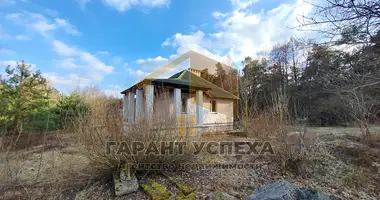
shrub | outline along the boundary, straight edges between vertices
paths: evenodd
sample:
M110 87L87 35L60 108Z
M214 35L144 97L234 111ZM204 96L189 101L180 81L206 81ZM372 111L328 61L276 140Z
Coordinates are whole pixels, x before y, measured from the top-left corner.
M85 115L89 112L90 108L88 103L86 103L84 97L80 95L77 91L73 91L69 96L61 95L56 107L54 110L55 115L60 119L60 128L69 129L73 127L72 121L73 122L77 116Z
M26 122L27 126L25 124L25 131L28 132L42 132L48 130L48 131L57 130L61 128L60 123L60 119L58 115L54 112L54 109L50 109L47 107L37 111L29 113L26 118Z

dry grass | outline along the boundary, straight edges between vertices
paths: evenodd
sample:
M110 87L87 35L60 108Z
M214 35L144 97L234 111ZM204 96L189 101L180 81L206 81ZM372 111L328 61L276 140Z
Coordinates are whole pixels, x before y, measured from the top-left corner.
M258 115L244 120L246 123L246 127L245 127L247 134L248 137L252 138L265 139L272 138L280 136L282 132L284 127L272 113L262 113Z
M309 161L322 154L326 154L326 151L321 146L314 135L309 133L306 128L306 124L302 123L295 123L289 119L287 102L286 97L279 95L274 101L272 108L267 111L248 118L243 120L246 124L245 127L248 137L264 141L270 141L276 155L271 157L274 162L278 164L282 173L290 173L298 175L303 174L303 166Z
M33 137L47 138L45 142L30 142L26 147L24 142L19 146L13 143L10 151L4 151L0 152L0 157L1 161L0 168L0 198L5 199L53 199L62 192L71 190L76 187L80 189L85 186L92 177L85 176L83 172L86 168L88 164L88 160L79 154L68 154L61 152L61 148L66 148L67 142L64 142L66 134L58 135L55 133L48 133L40 135L33 135ZM23 141L24 139L19 140Z
M165 111L163 116L155 115L152 121L142 121L129 127L128 136L123 135L122 128L121 102L102 94L97 90L89 89L81 92L81 96L90 104L91 112L77 118L72 122L74 126L63 132L35 134L27 133L15 139L10 137L1 139L1 148L0 157L1 161L0 180L0 197L22 199L59 199L74 194L79 190L100 179L112 177L111 173L123 163L134 164L148 163L181 164L193 161L193 153L185 147L180 155L178 148L174 148L174 152L170 154L158 155L139 153L135 155L118 154L115 150L108 154L106 152L106 141L124 141L130 146L132 142L137 141L147 144L152 142L159 146L163 142L192 142L194 137L179 136L172 118L168 117Z
M193 152L188 149L183 149L183 153L180 153L178 148L174 148L173 153L167 152L159 155L151 154L147 154L143 151L135 154L118 153L117 149L111 149L110 153L106 153L106 143L110 141L114 141L118 143L123 142L131 149L133 142L141 142L147 147L149 143L154 143L159 149L162 143L168 144L168 142L190 142L194 140L194 137L184 136L179 136L175 122L168 112L159 112L153 116L152 121L140 121L127 127L128 132L127 136L123 135L123 125L120 105L114 105L109 103L109 99L105 96L99 96L96 98L92 98L91 105L91 111L89 115L81 116L74 122L75 132L74 140L81 149L81 150L92 162L94 168L100 169L100 171L107 171L116 169L122 164L162 163L167 164L181 164L192 161L193 157ZM170 106L160 106L165 108ZM169 95L165 93L161 95ZM175 145L173 147L179 147Z
M176 125L169 111L161 111L154 115L151 121L141 121L129 127L128 136L122 135L122 127L121 104L103 94L89 91L82 94L91 106L91 112L87 115L83 115L73 121L74 127L71 131L63 132L36 134L28 134L19 138L17 143L8 138L2 138L2 145L0 171L0 199L74 199L77 192L98 181L103 186L107 185L111 173L123 163L135 164L148 163L182 164L187 162L204 163L215 163L227 161L231 159L219 155L195 157L191 149L184 149L184 153L180 154L176 148L172 154L159 155L147 154L143 152L135 155L118 154L114 152L107 154L105 149L107 141L125 141L129 146L134 140L147 144L152 142L159 146L163 142L191 142L201 140L219 141L221 135L211 135L200 138L194 137L179 136L176 129ZM246 119L246 129L250 138L270 141L276 154L269 159L263 158L262 163L267 167L260 170L231 170L227 171L211 170L205 174L201 172L178 178L186 178L205 193L214 190L226 191L232 194L234 190L239 191L257 184L261 184L273 177L280 169L284 174L295 175L303 175L305 166L327 153L318 140L300 127L295 132L294 125L287 121L286 112L278 106L277 109ZM356 188L360 192L365 186L364 182L369 179L369 172L376 170L371 168L372 171L358 170L348 170L340 180L344 185ZM365 154L369 149L363 148L365 152L353 153L352 163L367 161L365 166L359 167L367 167L377 161L379 157L374 154ZM339 153L345 157L341 160L350 160L348 155ZM237 140L246 140L246 138L233 138ZM251 175L252 171L257 171L257 175ZM198 182L192 182L195 176ZM224 140L232 139L225 136ZM265 164L273 162L274 165ZM132 170L141 170L137 168Z

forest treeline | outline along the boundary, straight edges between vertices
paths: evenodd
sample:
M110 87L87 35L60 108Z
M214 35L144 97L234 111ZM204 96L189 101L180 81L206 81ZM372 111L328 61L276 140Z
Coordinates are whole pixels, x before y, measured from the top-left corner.
M279 97L287 107L287 111L292 120L306 119L309 125L324 126L348 125L354 123L358 120L364 120L370 123L379 123L380 111L380 64L380 40L374 41L364 45L355 45L348 49L344 48L348 46L340 44L344 41L347 42L352 35L343 35L339 43L331 44L310 44L293 38L282 44L275 45L265 58L258 60L247 57L242 62L242 68L240 72L234 68L224 68L221 63L216 64L217 69L214 75L208 74L206 69L201 72L202 77L232 93L239 96L239 116L244 116L244 112L248 112L252 116L265 112L273 108ZM376 38L380 36L378 31Z
M262 58L256 59L247 56L242 63L242 70L222 68L222 64L218 63L216 74L210 76L204 70L201 76L208 80L239 96L239 117L256 116L274 109L279 103L283 105L289 119L294 122L301 120L315 126L358 125L364 132L369 134L368 125L372 123L380 123L380 1L366 1L362 0L354 1L331 0L319 5L314 5L313 13L308 16L298 16L301 24L297 29L316 32L321 39L313 41L309 39L292 37L286 42L273 46L269 52L259 52Z

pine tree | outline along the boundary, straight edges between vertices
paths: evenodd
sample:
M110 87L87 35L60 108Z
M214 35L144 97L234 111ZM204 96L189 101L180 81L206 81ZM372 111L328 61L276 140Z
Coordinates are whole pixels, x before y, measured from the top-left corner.
M37 70L34 74L31 70L31 65L26 64L22 61L18 62L16 67L7 66L6 71L6 78L1 80L3 89L1 93L1 98L4 110L1 114L3 121L6 121L7 129L14 133L22 133L25 127L29 125L27 119L30 114L39 110L46 106L48 102L48 89L46 83L46 79L42 77L41 72Z

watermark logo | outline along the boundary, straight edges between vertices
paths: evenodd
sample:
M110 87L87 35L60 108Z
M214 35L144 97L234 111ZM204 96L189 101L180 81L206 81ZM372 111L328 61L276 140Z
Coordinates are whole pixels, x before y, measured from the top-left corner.
M129 169L138 169L141 171L158 171L162 170L167 171L167 170L171 171L176 170L232 170L251 169L256 170L262 167L263 166L257 163L182 163L171 164L165 163L144 163L136 164L126 163L128 164L123 165Z
M270 142L266 141L262 142L258 141L240 141L236 142L226 141L218 141L220 142L212 141L188 142L150 142L146 143L138 141L129 142L125 141L107 141L105 149L106 154L118 154L137 155L141 154L150 155L150 154L157 155L184 154L185 152L190 150L195 156L202 153L206 153L210 155L218 155L216 154L225 155L273 155L274 151Z

